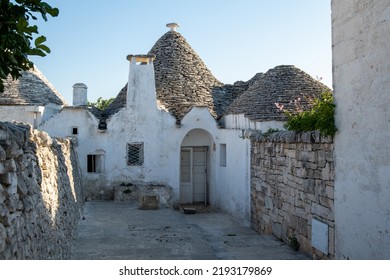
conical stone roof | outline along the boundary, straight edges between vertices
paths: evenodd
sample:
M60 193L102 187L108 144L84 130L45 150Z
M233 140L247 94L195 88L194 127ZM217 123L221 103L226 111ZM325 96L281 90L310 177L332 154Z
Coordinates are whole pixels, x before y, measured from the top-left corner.
M308 106L307 97L319 96L324 90L331 90L320 82L314 79L305 72L291 65L281 65L269 70L258 79L227 108L224 115L233 114L243 114L250 119L256 121L265 121L272 120L285 121L286 117L276 107L275 103L281 104L287 109L294 109L294 101L301 97L301 103L304 108Z
M35 66L34 68L28 71L23 71L21 77L17 80L13 80L9 76L4 82L4 92L0 94L0 105L45 105L49 103L52 103L60 105L65 105L66 103L64 99L44 76Z
M157 100L174 116L179 120L183 118L193 107L207 107L213 116L217 118L217 110L214 106L213 94L213 89L224 85L216 79L196 53L181 34L172 30L164 34L155 44L148 53L156 56L154 63Z
M225 108L242 92L247 88L247 84L224 85L214 77L205 64L180 33L172 30L164 34L154 45L148 53L156 56L154 63L156 90L156 96L159 104L172 114L177 120L181 120L193 107L206 107L215 118L220 117ZM115 99L106 110L105 114L108 116L114 114L126 106L126 100L127 84L119 93Z

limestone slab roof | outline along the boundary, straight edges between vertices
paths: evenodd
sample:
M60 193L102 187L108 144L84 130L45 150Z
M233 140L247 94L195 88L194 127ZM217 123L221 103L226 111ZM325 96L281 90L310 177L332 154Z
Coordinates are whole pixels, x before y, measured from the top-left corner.
M148 53L156 56L154 62L156 89L156 95L158 102L172 114L177 120L181 120L193 107L206 107L215 118L220 117L225 108L242 92L247 88L246 84L225 85L215 78L198 55L179 32L172 30L164 34L154 45ZM106 110L107 116L115 113L125 106L127 86L125 86Z
M149 54L153 54L157 57L154 62L156 86L156 93L158 101L174 116L180 120L194 107L207 107L213 116L217 117L217 110L214 106L213 89L224 85L216 79L201 59L181 34L175 31L169 31L162 36L155 44L149 52Z
M305 72L291 65L281 65L269 70L252 84L247 90L231 103L224 113L225 115L232 114L243 114L250 119L256 121L266 121L270 120L285 121L286 119L285 115L278 111L275 103L279 103L287 109L294 109L294 100L301 98L301 103L303 107L308 107L307 97L318 97L324 90L331 90L320 82L313 78Z
M13 80L9 76L4 82L4 92L0 94L0 105L45 105L49 103L52 103L60 105L67 105L64 99L38 69L35 67L28 71L22 72L22 76L17 80Z
M260 121L271 120L286 121L285 116L278 111L275 105L276 101L282 104L287 108L293 108L291 102L296 99L307 96L318 96L322 91L330 89L303 71L291 65L281 65L269 70L264 74L260 72L247 82L239 81L233 84L224 84L217 80L181 34L174 30L170 30L159 39L147 54L156 56L154 63L157 101L165 108L179 121L194 107L206 107L217 120L227 114L243 114L252 120ZM94 114L106 118L124 108L126 104L127 85L125 85L114 100L104 112L94 112ZM303 106L307 106L307 101L303 98L302 102Z

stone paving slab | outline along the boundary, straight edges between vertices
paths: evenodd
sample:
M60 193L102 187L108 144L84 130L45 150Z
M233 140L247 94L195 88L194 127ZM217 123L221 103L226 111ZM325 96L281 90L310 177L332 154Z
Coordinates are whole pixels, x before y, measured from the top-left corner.
M304 260L310 259L307 256L293 250L287 245L270 235L260 235L252 229L233 220L229 215L213 211L188 215L170 208L164 208L156 210L139 210L137 203L132 201L124 203L112 202L86 202L84 209L84 219L80 220L77 232L72 247L72 259L81 260L99 260L103 259L122 260L153 260L157 259L170 260L200 260L211 259L245 260L254 259L285 260L287 259Z

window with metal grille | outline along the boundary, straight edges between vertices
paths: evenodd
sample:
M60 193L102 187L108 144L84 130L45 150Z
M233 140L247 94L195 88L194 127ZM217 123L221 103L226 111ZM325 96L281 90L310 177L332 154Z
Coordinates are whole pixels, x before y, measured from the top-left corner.
M144 162L144 147L143 143L131 143L127 144L127 165L134 166L142 166Z

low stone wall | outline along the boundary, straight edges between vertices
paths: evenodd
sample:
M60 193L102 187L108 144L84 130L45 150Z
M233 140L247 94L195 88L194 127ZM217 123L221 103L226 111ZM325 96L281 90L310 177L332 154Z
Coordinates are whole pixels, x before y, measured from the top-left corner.
M253 133L248 135L251 141L251 225L258 233L270 233L292 245L299 245L299 250L312 255L314 259L334 259L334 233L335 229L334 216L334 176L333 143L331 137L321 137L318 132L297 133L291 132L278 132L266 137ZM315 228L312 228L313 218L315 222ZM327 252L323 250L323 246L327 246ZM315 240L311 240L314 232Z
M165 207L173 207L172 198L172 188L161 184L157 184L140 182L135 183L122 183L117 186L113 186L114 192L114 201L119 202L124 202L132 200L138 200L140 196L150 195L159 197L159 202L160 206Z
M68 139L51 139L46 133L31 129L30 125L18 125L0 122L0 259L70 259L71 240L81 214L83 204L81 182L81 178L77 156L73 148L74 143Z

